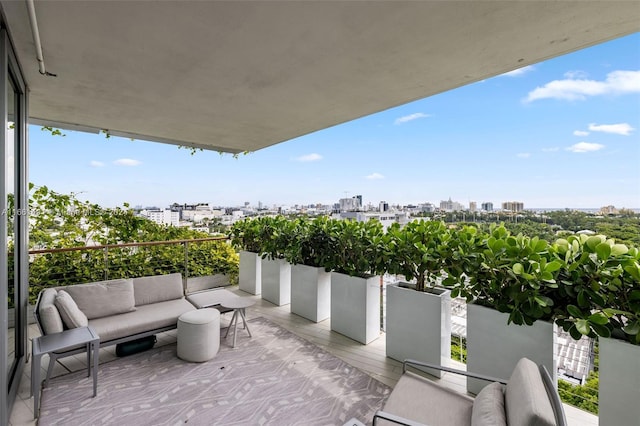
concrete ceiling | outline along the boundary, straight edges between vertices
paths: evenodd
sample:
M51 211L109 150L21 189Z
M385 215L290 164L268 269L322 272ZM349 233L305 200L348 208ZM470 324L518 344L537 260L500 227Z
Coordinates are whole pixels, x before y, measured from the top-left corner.
M46 68L58 77L40 76L25 1L0 1L30 92L30 122L47 123L63 128L108 129L111 134L231 152L252 151L335 125L640 30L640 5L639 1L309 1L223 1L39 1L35 4Z

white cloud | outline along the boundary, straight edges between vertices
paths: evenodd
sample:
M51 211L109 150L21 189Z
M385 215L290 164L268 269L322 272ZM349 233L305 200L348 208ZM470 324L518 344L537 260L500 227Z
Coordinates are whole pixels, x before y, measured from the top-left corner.
M589 126L589 130L596 132L601 132L617 134L627 136L635 129L627 123L611 124L604 124L598 125L592 122Z
M322 160L324 158L319 154L315 153L311 153L311 154L304 155L296 158L295 161L304 162L310 162Z
M575 130L573 133L574 136L580 136L578 137L588 136L589 134L589 132L580 130Z
M384 176L381 174L376 172L366 176L366 179L375 180L384 179Z
M528 158L532 155L529 153L519 153L515 155L519 158Z
M517 77L525 74L536 69L532 66L530 65L512 71L501 74L501 76L513 77Z
M596 143L581 142L566 148L569 151L576 153L581 153L597 151L602 149L606 146Z
M122 158L117 160L113 162L115 165L124 166L136 166L142 164L140 161L133 159L126 158Z
M588 73L584 71L580 70L576 70L572 71L569 71L564 74L565 77L569 79L587 79L588 75Z
M418 119L430 117L430 116L431 115L420 112L416 113L401 117L395 120L394 124L398 125L401 124Z
M90 162L90 166L93 167L103 167L104 165L104 163L99 161L93 160Z
M620 70L609 73L604 81L569 78L562 80L555 80L548 83L529 92L525 100L526 102L530 102L541 99L580 100L584 100L588 97L593 96L615 94L636 93L640 93L640 71L627 71Z
M542 148L542 151L545 152L555 152L559 151L559 148L557 147L552 147L548 148Z

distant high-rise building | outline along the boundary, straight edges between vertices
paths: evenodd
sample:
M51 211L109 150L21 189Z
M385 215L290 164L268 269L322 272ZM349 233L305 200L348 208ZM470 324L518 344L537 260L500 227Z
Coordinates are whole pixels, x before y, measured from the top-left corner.
M380 212L384 212L389 211L389 204L385 201L380 201L379 206L379 210Z
M469 211L471 212L475 212L477 209L477 203L474 201L470 201L469 204Z
M358 195L351 198L344 198L339 200L339 208L341 212L353 211L357 211L361 209L362 205L362 196Z
M511 201L507 202L503 202L502 205L502 210L514 212L519 212L524 210L524 204L521 202L514 201Z
M449 200L440 202L440 209L446 211L461 211L465 210L464 206L461 203L453 201L452 201L450 197Z
M483 202L481 205L481 209L484 211L489 212L493 211L493 203L491 202Z

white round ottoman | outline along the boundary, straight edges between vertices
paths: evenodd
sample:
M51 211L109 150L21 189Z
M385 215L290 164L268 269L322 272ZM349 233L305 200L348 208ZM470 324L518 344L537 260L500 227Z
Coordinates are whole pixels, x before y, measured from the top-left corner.
M177 329L177 356L181 359L192 362L203 362L211 359L218 353L220 342L220 314L217 309L209 308L186 312L178 318Z

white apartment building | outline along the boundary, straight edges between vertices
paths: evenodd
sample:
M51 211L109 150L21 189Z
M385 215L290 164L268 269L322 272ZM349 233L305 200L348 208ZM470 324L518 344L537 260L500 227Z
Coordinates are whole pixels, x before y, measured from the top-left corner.
M180 217L179 216L179 212L167 209L161 210L145 210L140 211L140 216L145 217L154 222L160 224L164 224L177 227L179 226Z

